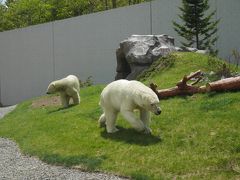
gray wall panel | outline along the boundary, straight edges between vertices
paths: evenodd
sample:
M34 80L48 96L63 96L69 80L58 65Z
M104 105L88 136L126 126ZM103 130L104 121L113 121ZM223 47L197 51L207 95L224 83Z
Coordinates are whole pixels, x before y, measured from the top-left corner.
M175 38L175 44L178 45L179 45L178 39L179 40L177 33L174 31L172 23L173 20L179 22L179 19L177 14L179 14L179 9L177 8L181 5L181 1L179 0L160 0L156 1L153 1L152 4L152 26L153 34L167 34Z
M33 27L4 32L0 34L0 42L5 42L3 46L2 44L0 50L1 58L1 100L4 105L14 104L23 100L44 94L46 86L53 75L52 56L52 33L51 24L45 24L43 25L33 26Z
M240 38L238 38L240 35L240 0L228 0L230 1L222 0L209 0L210 7L210 11L217 10L216 15L216 19L220 18L220 22L218 26L218 34L219 38L217 42L216 46L219 51L219 56L223 58L227 59L231 53L234 48L240 51ZM177 14L181 14L180 10L177 8L181 6L181 0L159 0L152 2L152 28L153 34L167 34L173 36L175 39L176 45L179 46L181 39L178 35L173 28L172 21L181 22Z
M78 75L80 79L85 80L89 75L93 76L93 81L96 83L104 83L112 81L115 75L116 61L115 53L120 41L121 41L132 34L150 34L150 23L149 4L144 3L133 7L121 8L74 18L58 21L54 23L54 43L56 78L60 78L69 74L74 74Z
M220 22L218 31L219 39L217 43L217 47L219 50L219 55L223 58L227 59L231 53L232 49L237 49L240 53L240 1L238 0L233 0L229 1L223 0L216 0L217 12L217 17L220 18Z

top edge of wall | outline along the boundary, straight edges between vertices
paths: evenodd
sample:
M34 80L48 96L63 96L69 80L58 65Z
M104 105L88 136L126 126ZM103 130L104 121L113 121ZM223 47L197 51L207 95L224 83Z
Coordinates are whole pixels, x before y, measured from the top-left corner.
M124 9L129 9L133 7L137 7L146 6L146 5L151 3L154 1L150 1L148 2L144 2L137 4L125 6L112 9L100 11L92 13L80 15L80 16L71 17L59 20L56 20L47 22L34 25L26 26L27 27L17 28L0 32L0 35L4 33L15 32L21 31L25 30L29 28L39 28L37 27L42 26L53 25L51 24L62 22L68 20L73 20L78 19L84 17L88 17L100 15L111 13L113 11L120 11ZM153 0L156 1L160 1L158 0Z

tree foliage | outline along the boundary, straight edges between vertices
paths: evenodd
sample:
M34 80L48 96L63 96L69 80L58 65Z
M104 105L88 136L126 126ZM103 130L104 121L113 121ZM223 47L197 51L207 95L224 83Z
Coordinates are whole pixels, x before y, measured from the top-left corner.
M150 0L6 0L5 4L0 4L0 31L3 31L12 29L19 28L46 22L68 18L77 16L115 8L135 4L139 3Z
M4 27L2 27L6 30L23 27L30 25L33 25L45 22L49 20L51 16L50 11L51 6L48 4L43 3L43 1L39 0L22 0L20 1L16 1L16 3L10 3L8 8L7 6L6 11L4 14Z
M179 8L182 14L178 16L183 22L183 24L178 23L174 21L173 22L174 28L177 33L186 40L185 41L180 43L184 46L189 47L195 46L198 49L208 49L212 54L216 54L218 52L213 47L218 38L216 35L217 30L217 26L219 22L219 20L212 20L216 12L217 11L210 12L208 16L204 14L209 10L209 7L208 0L182 0L182 7Z

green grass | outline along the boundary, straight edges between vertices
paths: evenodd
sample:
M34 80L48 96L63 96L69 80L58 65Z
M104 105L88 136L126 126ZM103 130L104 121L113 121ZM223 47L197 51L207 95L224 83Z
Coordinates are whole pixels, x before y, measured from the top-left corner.
M107 134L104 128L99 128L97 122L98 118L102 112L98 104L99 96L104 86L99 85L82 89L80 93L81 97L81 105L73 106L67 109L61 109L60 107L32 108L31 105L32 100L21 103L15 110L0 121L0 136L10 138L14 140L19 144L22 151L26 154L37 156L41 159L48 163L83 169L89 171L102 171L122 175L141 180L152 179L236 179L240 178L240 92L233 92L202 94L196 94L192 96L180 97L176 97L161 101L162 114L159 116L152 116L152 120L151 127L153 131L153 135L145 135L134 131L126 121L120 116L117 121L120 131L115 134ZM175 61L172 66L164 69L160 72L149 73L144 79L144 83L156 82L162 88L166 88L174 86L185 74L199 69L208 71L207 56L190 53L174 54Z

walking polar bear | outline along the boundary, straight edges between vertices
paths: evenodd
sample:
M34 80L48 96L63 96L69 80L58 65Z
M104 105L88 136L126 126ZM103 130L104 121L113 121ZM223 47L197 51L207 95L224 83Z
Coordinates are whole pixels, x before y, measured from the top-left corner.
M80 103L80 98L79 94L80 88L79 79L74 75L70 75L65 78L51 82L48 87L47 90L47 94L52 94L58 92L60 93L61 102L63 106L65 108L69 106L70 97L71 98L72 98L75 105Z
M161 108L157 105L159 104L159 100L157 96L151 89L138 81L118 80L107 85L103 90L101 94L100 101L100 105L104 112L99 118L99 122L101 126L106 124L106 129L108 133L113 133L119 130L115 126L117 115L120 112L126 120L130 123L132 127L138 131L143 131L147 134L152 132L149 126L150 122L150 111L158 116L161 112ZM140 110L140 119L137 118L133 112L136 108Z

